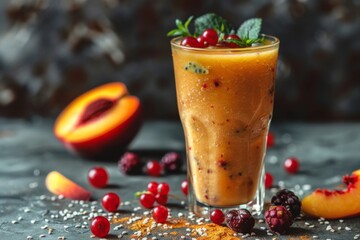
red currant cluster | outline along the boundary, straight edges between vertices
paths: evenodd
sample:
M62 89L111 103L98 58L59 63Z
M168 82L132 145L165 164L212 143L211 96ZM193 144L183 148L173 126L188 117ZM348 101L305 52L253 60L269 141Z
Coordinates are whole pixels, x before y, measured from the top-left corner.
M234 34L226 35L220 41L217 31L213 29L209 28L210 29L207 29L200 35L197 38L190 36L185 37L182 39L180 45L185 46L197 48L205 48L210 46L217 47L237 48L240 47L239 45L234 42L225 41L230 39L239 40L240 40L240 37Z
M283 166L285 171L290 174L294 174L298 173L300 167L299 160L295 157L289 157L284 161ZM273 186L274 177L273 176L271 173L266 172L265 175L265 188L269 189L270 188ZM275 146L275 137L274 133L270 132L269 131L267 138L267 143L266 141L267 148L271 148Z

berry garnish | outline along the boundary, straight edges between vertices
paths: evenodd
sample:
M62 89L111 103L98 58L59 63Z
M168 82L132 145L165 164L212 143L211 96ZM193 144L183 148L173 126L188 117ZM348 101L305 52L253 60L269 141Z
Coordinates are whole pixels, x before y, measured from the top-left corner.
M91 185L97 188L101 188L106 186L108 181L108 174L106 170L104 168L100 167L93 167L95 168L90 169L88 173L88 180Z
M162 205L166 205L168 200L168 195L166 194L161 194L159 193L155 195L155 199L158 204Z
M225 216L223 212L219 209L213 209L215 210L211 211L210 216L210 220L214 223L220 225L224 222L225 218Z
M294 218L298 216L299 216L301 209L301 202L297 196L292 191L285 189L283 189L279 191L272 197L271 202L274 205L280 206L280 205L285 207L288 211L289 210Z
M108 234L110 230L110 223L108 219L102 216L97 216L91 220L91 223L90 228L92 233L97 237L106 237Z
M197 37L197 41L198 41L202 49L203 48L204 48L208 46L209 45L206 41L204 37L201 35Z
M150 209L151 208L152 208L155 202L155 196L153 194L149 193L145 193L141 194L141 195L139 199L140 203L143 207Z
M267 148L272 148L275 144L275 136L272 132L268 132L266 144L267 146Z
M148 175L157 177L158 176L161 174L162 168L159 162L157 161L149 161L146 165L146 170Z
M175 152L169 152L163 156L160 162L165 172L172 173L180 172L183 162L180 154Z
M290 212L283 206L271 206L265 213L265 220L267 224L271 231L281 234L282 234L286 233L289 228L292 224L293 222L293 218Z
M188 36L189 37L186 37L182 39L180 44L183 46L186 46L196 48L200 48L201 45L200 44L197 40L196 38Z
M153 209L153 211L152 216L154 220L158 223L165 223L168 217L168 209L165 207L161 205L157 206Z
M184 23L178 19L176 21L176 28L168 32L167 36L175 37L179 36L183 37L180 45L201 48L209 46L213 46L230 48L235 47L250 47L257 44L261 44L264 40L264 37L259 34L261 29L262 20L258 18L252 18L242 23L236 31L224 18L223 18L213 13L207 13L195 19L194 24L195 34L190 33L189 27L192 17L191 17ZM237 34L231 34L229 33L236 33ZM197 42L193 41L197 39Z
M239 41L240 39L240 37L235 34L231 34L229 35L225 35L224 38L225 42L227 47L232 48L239 48L240 46L236 43L231 40L235 40Z
M300 167L298 159L294 157L289 157L291 158L286 159L284 163L284 168L288 173L293 174L297 173L299 171L299 167Z
M208 45L213 46L215 46L217 44L218 40L218 36L217 32L213 29L209 28L210 29L207 29L200 35L206 40L204 41L208 43Z
M185 196L189 195L188 194L188 181L187 180L183 180L181 184L181 189Z
M107 210L109 212L113 212L117 211L118 208L120 204L120 198L116 193L110 192L103 196L102 201L102 205L106 211Z
M126 152L121 158L118 163L118 166L121 172L122 172L125 174L129 175L141 173L142 167L142 165L139 157L137 154L130 152Z
M154 181L152 181L148 183L147 187L148 191L155 195L158 193L158 183Z
M159 184L157 189L158 193L166 195L169 193L170 189L170 186L166 183L164 182Z
M265 188L268 189L272 187L273 183L273 178L272 174L268 173L265 173L265 178L264 176L265 180L264 179L265 183Z
M232 210L227 213L225 219L227 226L236 232L243 233L250 233L253 228L255 224L255 220L249 211L245 209L241 209L239 210Z

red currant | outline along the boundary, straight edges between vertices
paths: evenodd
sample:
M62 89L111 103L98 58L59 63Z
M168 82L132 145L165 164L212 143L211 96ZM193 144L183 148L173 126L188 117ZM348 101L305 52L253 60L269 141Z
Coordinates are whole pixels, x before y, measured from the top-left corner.
M168 209L165 207L161 205L157 206L153 209L153 211L152 216L154 220L158 223L165 223L167 219L168 215Z
M218 36L217 32L213 29L206 29L201 35L204 37L206 42L211 46L215 46L218 42Z
M168 200L168 195L166 194L161 194L159 193L155 195L155 198L158 204L159 203L161 205L166 205L166 204Z
M110 230L110 223L108 219L102 216L98 216L94 218L93 218L91 222L90 228L92 233L97 237L106 237L108 234Z
M144 207L149 209L152 208L155 202L155 196L153 194L149 193L145 193L141 195L139 199L141 205Z
M116 193L110 192L103 196L102 201L102 206L109 212L113 212L117 211L118 208L120 204L120 198Z
M216 210L211 211L210 216L210 220L214 223L220 225L224 222L225 218L225 216L223 212L219 209L214 209Z
M170 186L166 183L164 182L159 184L157 189L158 193L166 195L169 193L170 189Z
M272 132L268 132L266 146L267 144L267 148L270 148L274 146L275 144L275 136Z
M201 48L204 48L208 46L208 44L205 39L202 35L201 35L197 37L197 41L198 41Z
M235 34L231 34L229 35L225 35L224 39L226 40L231 39L240 40L240 37ZM239 48L240 46L234 42L226 42L226 46L232 48Z
M158 176L161 174L162 168L159 162L157 161L149 161L146 166L147 173L148 175L157 177Z
M147 187L148 191L155 195L158 193L158 183L154 181L152 181L148 183Z
M294 157L289 157L291 158L286 159L284 163L284 167L287 172L291 174L294 174L298 172L299 171L299 167L300 167L298 159Z
M191 47L198 48L200 47L200 43L198 42L196 38L188 36L189 37L184 37L181 41L180 45L185 46Z
M268 173L265 173L265 181L264 179L265 183L265 188L268 189L272 187L273 183L273 178L272 174Z
M100 167L95 167L91 169L90 169L88 173L88 180L92 186L96 187L97 188L101 188L106 186L108 181L108 174L106 170L104 168Z
M181 184L181 189L185 196L186 195L187 197L188 193L188 181L187 180L183 180Z

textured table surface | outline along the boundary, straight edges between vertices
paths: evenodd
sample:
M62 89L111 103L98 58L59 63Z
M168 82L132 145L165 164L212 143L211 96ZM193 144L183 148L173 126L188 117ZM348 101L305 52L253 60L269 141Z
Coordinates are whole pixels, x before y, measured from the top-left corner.
M81 212L82 208L90 208L92 204L100 209L96 203L84 204L64 199L56 199L45 189L44 180L48 172L55 170L59 171L81 185L92 191L94 200L97 200L108 191L115 191L119 194L123 202L129 202L129 205L120 207L119 217L143 213L134 197L134 192L145 190L148 182L152 180L168 182L172 187L171 192L175 195L182 196L179 187L180 183L185 177L185 173L152 178L144 175L131 177L122 175L118 170L116 162L96 162L82 159L68 153L54 137L52 133L53 120L37 120L30 122L0 119L0 239L26 239L28 235L36 239L43 235L44 239L57 239L62 236L68 239L90 239L91 233L87 225L89 221L79 216L63 220L64 209ZM276 184L294 190L301 195L313 190L318 187L335 187L340 183L342 176L360 168L360 123L316 124L288 123L282 124L272 124L272 130L276 136L277 143L275 147L269 150L266 159L266 169L275 176ZM182 151L184 147L181 125L176 122L147 122L129 148L140 153L143 160L158 159L167 151ZM288 235L277 236L278 239L313 239L315 235L320 239L355 239L360 232L360 217L319 223L318 219L310 219L306 217L295 222ZM110 174L110 185L104 189L94 189L87 183L86 176L88 169L96 165L101 165L107 168ZM281 166L285 158L293 155L300 159L301 171L295 175L289 175L285 173ZM257 223L254 230L256 235L246 239L271 239L275 237L268 235L263 223ZM171 199L169 204L175 218L179 212L187 215L187 211L179 199ZM147 236L168 239L179 239L182 235L186 236L186 228L180 228L177 235L162 237L155 233ZM124 229L113 229L113 224L108 239L117 239ZM124 235L123 239L130 239L133 231L128 230L128 234ZM268 199L273 193L267 191ZM336 231L331 233L329 225ZM49 228L54 230L49 235Z

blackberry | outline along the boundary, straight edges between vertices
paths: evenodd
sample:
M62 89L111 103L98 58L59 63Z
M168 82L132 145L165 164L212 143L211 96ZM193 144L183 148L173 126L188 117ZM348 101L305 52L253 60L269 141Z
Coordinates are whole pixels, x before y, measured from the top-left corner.
M142 164L138 155L134 153L130 152L126 152L121 158L118 163L118 166L121 172L128 175L132 175L141 173L142 169Z
M279 205L286 207L287 210L289 210L294 218L298 217L300 215L301 207L301 202L297 196L291 191L286 189L283 189L279 191L272 197L271 201L272 205L281 206Z
M292 216L290 211L289 211L283 206L271 206L265 213L265 219L266 223L270 229L272 231L277 233L282 234L286 233L290 226L292 225L293 221L293 216Z
M253 228L255 224L255 220L249 211L245 209L241 209L239 210L232 210L227 213L225 217L225 219L227 226L233 230L233 231L241 233L250 233Z
M175 152L169 152L163 156L160 162L162 166L163 169L168 173L176 173L180 172L182 165L183 161L182 163L181 155Z

